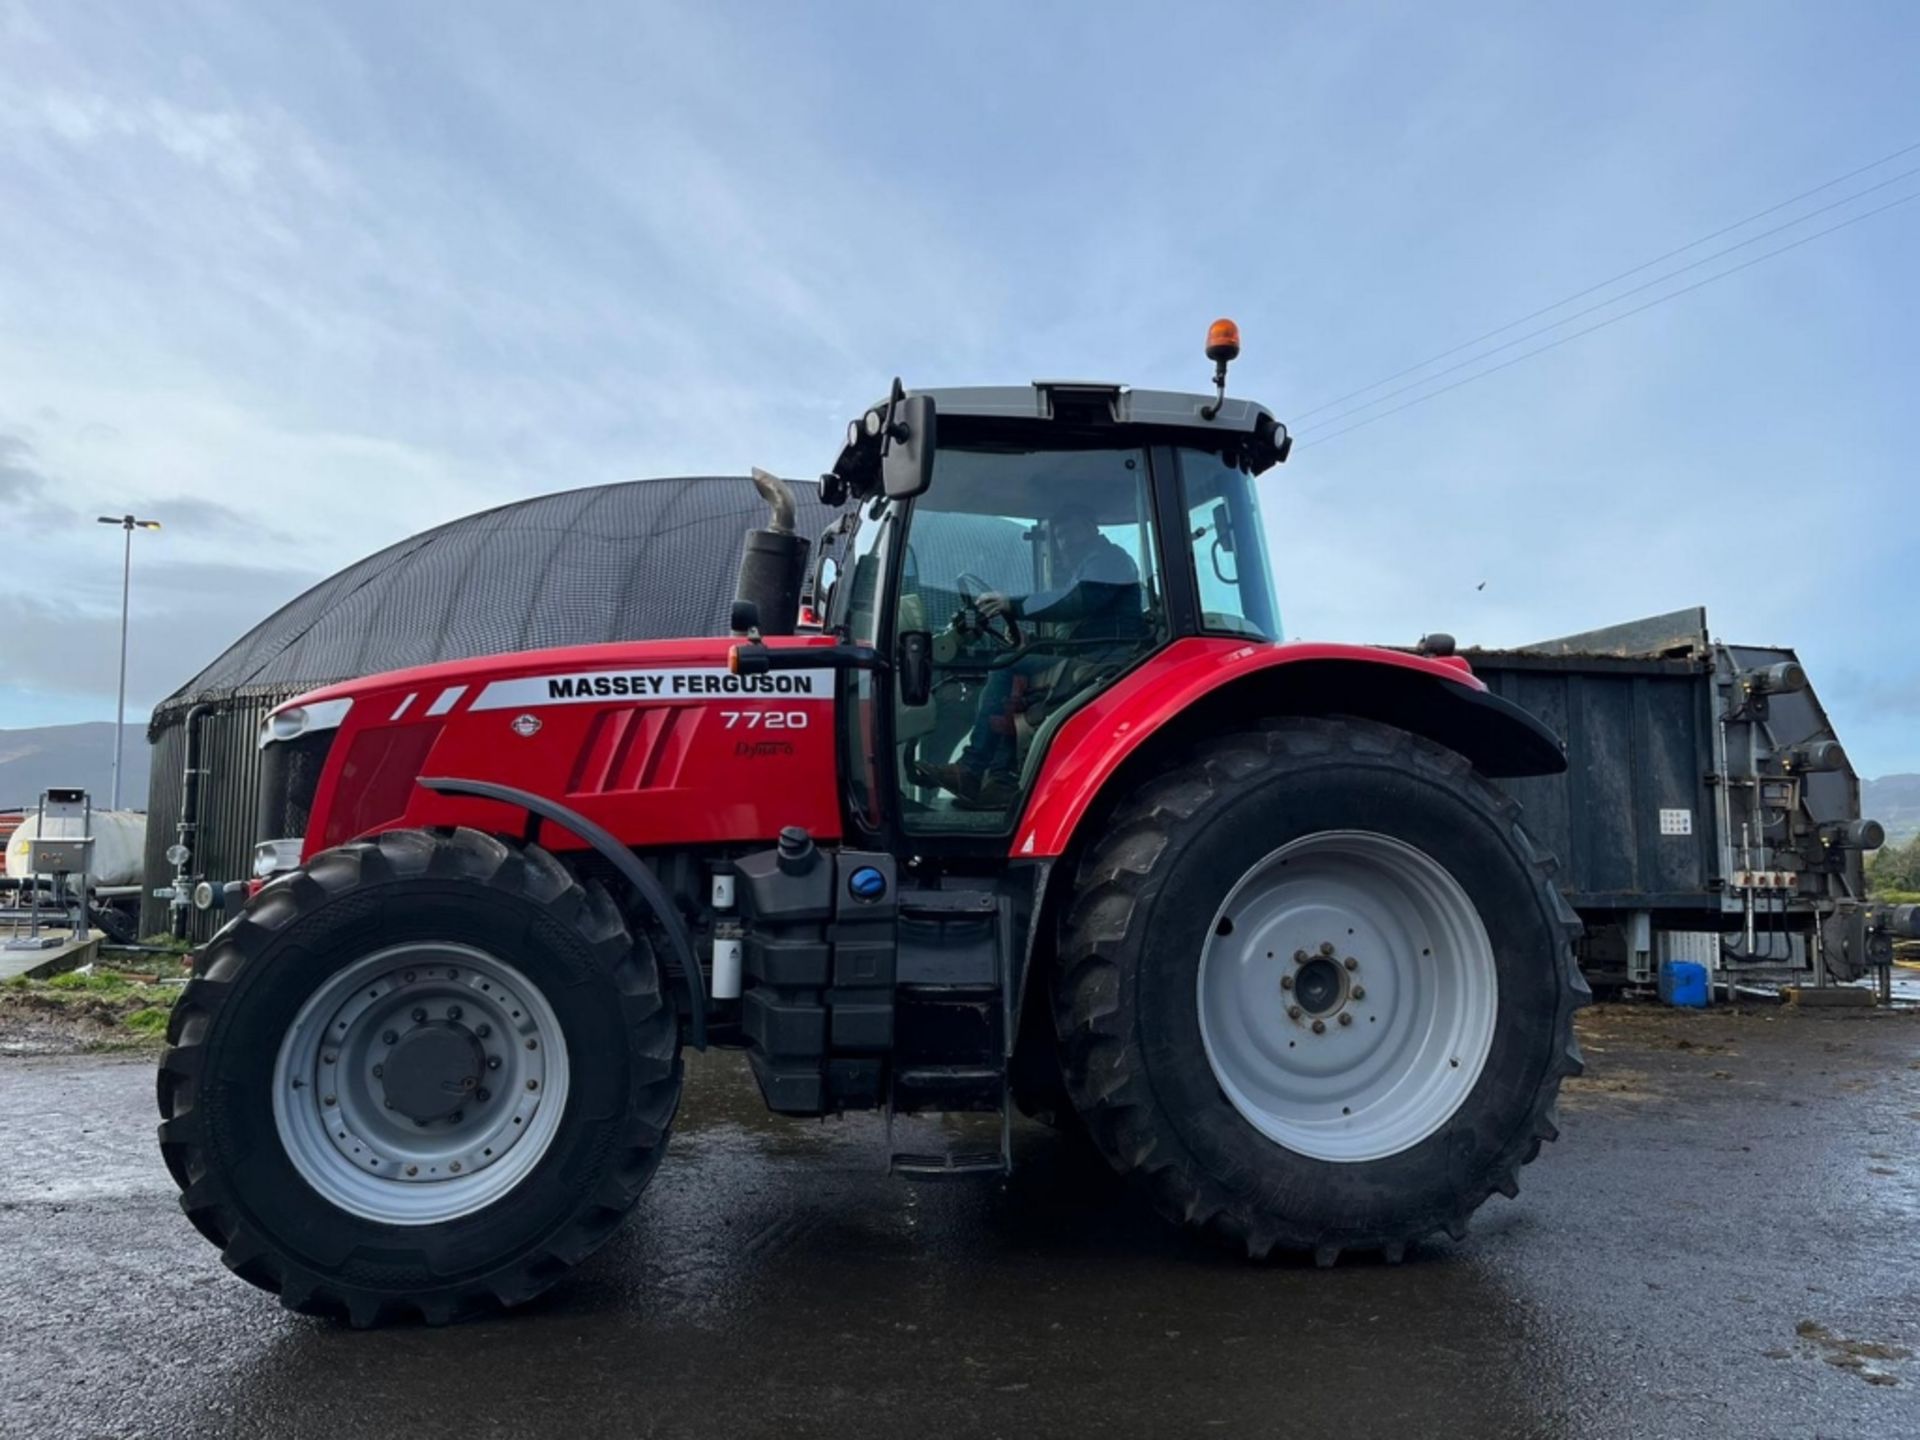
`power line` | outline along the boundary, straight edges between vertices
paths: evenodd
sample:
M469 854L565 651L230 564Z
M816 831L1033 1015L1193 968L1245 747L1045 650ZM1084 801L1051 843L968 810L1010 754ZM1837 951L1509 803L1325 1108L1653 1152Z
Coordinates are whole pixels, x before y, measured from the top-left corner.
M1322 428L1443 377L1482 362L1496 354L1616 304L1734 252L1798 226L1818 216L1843 207L1898 182L1920 175L1920 166L1898 174L1788 221L1677 267L1643 283L1469 357L1326 418L1312 428Z
M1332 408L1492 338L1688 251L1901 157L1920 148L1917 141L1869 163L1777 203L1565 297L1406 368L1294 415L1296 422Z
M1455 390L1659 305L1682 296L1824 236L1920 198L1920 191L1915 191L1699 280L1688 285L1482 370L1326 435L1315 437L1310 443L1322 444ZM1296 449L1309 443L1301 440Z

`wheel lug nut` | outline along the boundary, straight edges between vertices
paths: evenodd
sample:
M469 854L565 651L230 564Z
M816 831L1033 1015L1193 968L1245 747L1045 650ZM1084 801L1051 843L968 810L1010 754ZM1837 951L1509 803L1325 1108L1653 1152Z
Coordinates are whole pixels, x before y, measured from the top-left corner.
M1344 968L1350 972L1357 970L1358 962L1356 958L1349 956L1343 962Z
M447 1014L449 1020L456 1021L461 1020L463 1013L462 1007L458 1005L453 1005L449 1007Z
M336 1054L329 1053L323 1056L324 1063L331 1065L335 1063L337 1059Z
M1312 1023L1312 1029L1313 1033L1318 1034L1324 1033L1325 1029L1325 1021L1316 1018Z
M1298 1005L1293 1005L1288 1007L1288 1014L1290 1018L1297 1020L1301 1018L1303 1012Z
M457 1161L452 1161L449 1167L450 1171L457 1173L461 1171L462 1167L461 1162Z
M413 983L416 978L416 972L412 971L405 972L404 979L406 983Z
M537 1049L538 1042L534 1039L530 1038L525 1042L525 1048L531 1051Z
M538 1080L532 1079L526 1080L526 1089L529 1091L537 1091L539 1084Z
M1343 1012L1338 1016L1340 1025L1347 1026L1352 1023L1352 1014Z
M1296 964L1304 964L1309 958L1308 952L1303 949L1297 949L1294 953L1293 959Z
M476 1036L481 1039L486 1039L492 1034L490 1025L483 1023L476 1027L475 1032Z
M423 1023L428 1019L426 1010L422 1007L416 1007L412 1012L411 1017L415 1023Z
M459 1111L454 1111L448 1118L450 1123L457 1124L461 1122L464 1118L463 1112Z
M328 1095L324 1097L324 1104L329 1107L336 1105L338 1099L333 1095Z
M1290 975L1282 976L1281 983L1282 990L1292 990L1294 983L1293 977Z
M398 1038L396 1031L388 1030L382 1034L382 1042L390 1046L396 1043Z
M384 1072L384 1065L376 1064L372 1069L371 1073L374 1078L378 1079L383 1078Z
M1365 998L1366 992L1364 986L1355 985L1352 990L1351 995L1354 1000L1361 1000Z
M1319 947L1319 953L1323 956L1332 956L1335 952L1335 947L1331 941L1322 941Z
M384 1107L388 1109L394 1109L394 1103L390 1100L386 1100L384 1103Z
M407 1176L417 1176L418 1172L418 1165L409 1165L406 1169Z
M480 1102L485 1102L491 1098L489 1089L480 1086L475 1092L475 1099Z
M487 1065L489 1069L498 1069L501 1064L501 1059L497 1056L488 1057Z

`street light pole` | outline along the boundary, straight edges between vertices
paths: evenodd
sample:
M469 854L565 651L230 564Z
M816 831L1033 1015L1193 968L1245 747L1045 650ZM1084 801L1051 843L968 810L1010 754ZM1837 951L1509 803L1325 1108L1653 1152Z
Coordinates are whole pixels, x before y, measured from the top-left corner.
M159 521L135 518L131 513L120 517L97 516L98 523L122 527L124 534L122 618L120 636L119 667L110 809L119 810L120 803L129 618L131 551L131 538L135 529L159 530L161 526Z

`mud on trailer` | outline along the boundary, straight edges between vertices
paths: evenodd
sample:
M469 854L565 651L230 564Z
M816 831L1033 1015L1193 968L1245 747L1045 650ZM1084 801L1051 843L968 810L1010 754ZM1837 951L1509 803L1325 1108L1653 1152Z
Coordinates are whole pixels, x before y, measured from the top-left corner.
M1265 408L1224 395L1238 336L1223 322L1208 339L1217 393L1188 395L1077 382L893 394L852 421L822 491L844 509L830 574L813 574L776 480L772 523L747 537L735 623L742 634L501 655L354 680L280 706L263 726L261 889L206 948L172 1018L159 1076L160 1144L189 1216L238 1273L296 1309L368 1324L410 1315L440 1322L527 1300L602 1243L641 1194L668 1148L687 1045L743 1048L769 1107L787 1115L972 1112L999 1117L997 1145L886 1159L908 1176L1003 1172L1011 1107L1085 1132L1163 1214L1247 1253L1378 1251L1391 1260L1436 1229L1463 1236L1470 1214L1552 1138L1559 1082L1580 1070L1571 1017L1588 993L1571 954L1578 923L1498 778L1556 773L1566 758L1545 724L1487 689L1461 658L1280 641L1254 478L1288 456L1288 432ZM803 587L824 611L819 634L789 635Z

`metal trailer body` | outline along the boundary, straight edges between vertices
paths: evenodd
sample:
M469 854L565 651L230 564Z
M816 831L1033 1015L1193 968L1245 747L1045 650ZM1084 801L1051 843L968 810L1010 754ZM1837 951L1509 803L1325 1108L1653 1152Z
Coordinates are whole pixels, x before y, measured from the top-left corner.
M1863 853L1879 843L1879 827L1860 815L1860 784L1828 715L1790 647L1727 644L1710 639L1704 609L1696 608L1514 649L1463 652L1491 690L1543 719L1569 748L1566 773L1499 781L1524 806L1529 827L1561 862L1560 884L1588 931L1580 945L1583 967L1595 983L1651 984L1663 959L1706 962L1719 986L1754 980L1821 984L1886 967L1896 926L1911 920L1867 903Z

